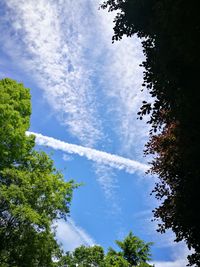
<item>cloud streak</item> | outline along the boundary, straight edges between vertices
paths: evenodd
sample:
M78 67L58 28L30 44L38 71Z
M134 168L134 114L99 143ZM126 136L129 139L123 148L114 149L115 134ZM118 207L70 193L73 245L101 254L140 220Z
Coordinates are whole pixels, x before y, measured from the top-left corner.
M120 170L124 170L129 173L136 173L143 174L147 171L148 167L146 164L141 163L137 161L132 160L116 155L90 148L64 142L51 137L45 136L39 133L27 132L27 135L31 135L31 134L35 135L36 139L36 144L38 145L47 146L52 148L56 150L60 150L71 154L77 154L77 155L86 157L86 158L95 162L107 165L113 168L116 168Z
M56 226L56 236L59 242L61 242L62 246L65 251L73 251L73 250L81 245L89 246L93 246L95 243L95 242L88 234L87 232L80 227L76 225L74 221L71 219L66 220L68 221L60 220L54 223L54 226Z

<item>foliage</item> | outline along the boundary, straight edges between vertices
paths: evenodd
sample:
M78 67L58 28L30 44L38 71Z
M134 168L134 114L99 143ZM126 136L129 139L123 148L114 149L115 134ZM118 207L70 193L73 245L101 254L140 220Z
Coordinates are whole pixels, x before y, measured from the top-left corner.
M34 145L34 136L26 137L25 131L29 128L31 109L29 91L20 84L10 79L5 79L0 81L0 146L1 150L0 159L0 254L0 265L3 267L11 266L16 267L30 266L47 267L54 266L52 259L59 256L61 252L55 238L55 231L52 227L52 223L57 219L62 218L66 219L69 209L73 190L76 186L73 181L65 182L63 176L55 168L51 159L43 152L38 152L33 149Z
M127 260L131 265L132 266L139 266L141 262L142 263L145 263L150 260L150 255L151 257L150 250L150 245L151 247L152 243L146 243L137 237L136 236L135 237L131 231L128 236L122 241L116 241L116 243L121 249L123 258Z
M151 114L149 122L152 127L149 141L147 145L146 154L150 153L154 155L154 159L152 163L151 172L158 175L160 180L155 187L154 192L159 200L162 200L161 204L154 212L155 218L163 220L159 227L159 231L164 233L166 229L172 228L176 235L176 241L185 240L189 248L193 247L195 251L193 255L189 257L190 263L200 265L200 222L198 214L198 204L200 200L199 179L200 174L199 161L199 153L200 149L199 134L200 117L199 110L200 95L198 91L199 83L200 50L199 49L200 19L198 9L198 1L195 0L190 3L186 0L174 1L170 0L166 1L146 0L107 0L102 4L102 8L107 8L111 11L118 11L114 21L114 32L113 41L119 40L125 35L130 37L135 34L142 40L143 51L147 59L141 64L144 68L144 86L148 89L153 99L151 104L144 101L139 114L140 118L146 114Z
M128 236L122 241L116 241L116 244L120 247L121 251L118 252L111 248L109 248L108 253L104 254L103 248L99 246L95 246L91 247L81 246L75 249L72 253L68 252L64 255L60 261L57 266L61 267L66 265L70 267L77 267L75 266L86 267L94 266L99 267L132 267L136 266L141 267L150 267L153 266L147 263L150 259L150 247L153 243L146 243L134 235L130 232Z
M122 257L123 256L117 254L111 255L108 254L105 258L103 263L102 266L105 267L129 267L130 265L127 261L127 260Z
M0 81L0 152L0 169L11 166L16 162L16 163L20 162L27 153L29 153L34 145L34 140L33 136L31 137L27 137L24 132L29 128L30 124L31 107L30 96L29 90L25 88L22 84L18 84L10 79L4 79Z
M70 267L74 267L78 266L82 267L93 266L100 266L104 258L104 251L102 247L96 245L92 247L87 247L82 245L74 250L72 253L68 252L63 256L61 260L58 264L58 266L64 266L65 264Z

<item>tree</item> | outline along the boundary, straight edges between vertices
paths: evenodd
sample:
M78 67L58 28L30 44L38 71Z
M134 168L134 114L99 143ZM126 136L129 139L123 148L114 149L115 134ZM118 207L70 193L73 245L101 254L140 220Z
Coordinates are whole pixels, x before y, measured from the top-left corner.
M101 266L102 263L104 258L104 251L102 247L96 245L91 247L87 247L83 245L74 250L72 253L68 252L63 256L61 260L58 264L58 266L62 266L61 267L66 265L70 267L77 267L75 266L86 267L92 266L94 267Z
M26 136L25 132L29 127L31 110L29 90L22 85L10 79L4 79L0 81L0 147L1 151L0 158L0 254L0 265L3 267L11 266L16 267L31 266L46 267L54 266L53 257L59 257L61 252L55 238L55 231L52 227L52 223L59 218L67 218L73 190L76 186L73 181L65 182L62 174L55 169L53 162L45 152L38 152L34 150L34 136Z
M83 245L77 248L72 252L68 252L64 255L60 261L57 266L61 267L65 266L72 267L80 266L81 267L130 267L152 267L152 265L148 264L151 255L150 252L150 247L153 243L146 243L134 235L130 232L128 236L122 241L116 241L116 244L120 247L121 251L116 251L112 248L109 248L108 253L104 254L104 249L100 246L87 247Z
M151 115L149 122L152 127L148 144L147 143L146 152L154 155L150 172L159 176L160 181L155 186L154 192L159 200L162 200L161 204L154 212L155 219L161 219L162 223L159 226L159 231L164 232L170 228L176 233L176 241L185 240L189 248L193 247L195 251L189 258L191 265L194 264L200 265L200 220L197 214L198 210L198 204L200 200L200 193L199 178L200 174L199 161L199 153L200 149L199 136L200 114L199 109L200 95L198 91L199 83L200 49L199 51L200 19L198 12L198 1L195 0L190 3L185 0L178 1L134 0L107 0L102 4L102 8L107 8L111 11L118 11L114 21L114 32L113 41L119 40L125 35L129 37L135 34L142 39L142 45L146 60L141 64L144 68L144 85L149 91L153 98L152 102L148 103L144 101L139 114L140 118L147 114Z
M127 266L152 266L147 263L150 259L151 254L150 253L150 246L154 243L146 243L138 237L134 236L132 232L130 232L126 238L122 241L116 240L116 243L121 250L120 252L117 252L111 248L109 249L108 253L108 257L118 255L116 256L121 256L123 259L127 261L129 265Z

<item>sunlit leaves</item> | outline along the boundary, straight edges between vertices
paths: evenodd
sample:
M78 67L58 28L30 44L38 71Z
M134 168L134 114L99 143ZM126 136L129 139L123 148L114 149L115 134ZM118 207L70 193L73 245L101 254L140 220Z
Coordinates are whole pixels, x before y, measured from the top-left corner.
M57 171L52 160L43 152L38 152L34 150L34 136L26 136L25 132L29 127L31 108L29 90L22 85L10 79L0 80L0 186L0 265L4 267L12 266L17 267L29 266L40 267L49 267L54 266L53 258L59 257L61 253L55 237L55 231L52 227L53 222L60 218L66 219L68 214L73 190L76 186L73 181L65 182L63 175Z

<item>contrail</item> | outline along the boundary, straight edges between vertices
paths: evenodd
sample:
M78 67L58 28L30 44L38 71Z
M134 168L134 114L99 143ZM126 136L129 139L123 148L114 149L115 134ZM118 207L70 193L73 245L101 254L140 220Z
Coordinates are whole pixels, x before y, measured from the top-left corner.
M104 164L117 169L122 170L122 169L129 173L136 173L134 172L144 173L148 170L148 166L145 164L129 159L116 155L105 152L90 148L61 141L51 137L45 136L41 134L27 131L29 132L26 132L27 135L35 135L36 139L36 144L38 145L47 146L52 148L56 150L60 150L71 154L78 154L79 156L83 156L92 161Z

